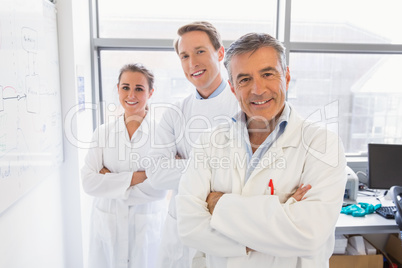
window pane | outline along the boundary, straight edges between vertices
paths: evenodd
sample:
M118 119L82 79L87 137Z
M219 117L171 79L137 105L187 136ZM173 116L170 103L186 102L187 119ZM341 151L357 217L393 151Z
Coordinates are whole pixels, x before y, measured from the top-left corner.
M343 0L333 1L311 0L302 0L297 1L292 1L291 35L291 41L312 42L328 42L357 43L402 44L402 30L396 25L402 25L402 16L399 14L402 9L402 1L398 0L388 0L379 2L374 0Z
M223 40L234 40L244 34L252 31L265 32L275 35L276 7L276 0L249 0L246 5L235 4L231 1L227 0L220 1L212 0L205 0L201 4L184 0L174 0L170 1L160 0L139 1L125 0L99 0L99 26L101 38L123 38L156 39L172 39L176 38L176 32L179 27L187 23L197 20L205 20L214 24L220 32Z
M319 121L336 125L345 147L347 153L367 152L367 143L371 142L384 143L402 143L402 86L399 81L402 59L401 55L327 54L290 53L290 62L291 82L288 93L288 99L303 116L308 117L314 121Z

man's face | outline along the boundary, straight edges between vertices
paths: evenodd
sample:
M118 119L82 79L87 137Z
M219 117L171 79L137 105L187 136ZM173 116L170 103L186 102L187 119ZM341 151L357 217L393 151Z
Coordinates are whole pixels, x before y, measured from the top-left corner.
M178 52L184 73L186 77L196 88L202 97L208 97L220 84L222 80L220 72L220 63L223 59L224 55L224 49L222 46L217 52L214 48L207 34L202 31L192 31L182 35L178 43Z
M263 47L253 52L237 55L233 57L230 64L232 77L231 90L236 96L243 111L250 119L267 122L279 116L283 110L287 91L290 80L289 68L284 75L284 73L275 49L271 47Z

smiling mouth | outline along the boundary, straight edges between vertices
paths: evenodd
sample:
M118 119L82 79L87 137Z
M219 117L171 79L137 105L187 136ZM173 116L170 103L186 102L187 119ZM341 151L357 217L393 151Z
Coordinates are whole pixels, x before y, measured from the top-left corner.
M132 105L139 103L137 102L132 102L126 101L127 104Z
M201 70L199 71L198 71L192 74L193 77L196 77L201 75L207 70Z
M261 101L253 101L250 103L257 105L261 105L266 103L270 101L272 99L267 99L269 100Z

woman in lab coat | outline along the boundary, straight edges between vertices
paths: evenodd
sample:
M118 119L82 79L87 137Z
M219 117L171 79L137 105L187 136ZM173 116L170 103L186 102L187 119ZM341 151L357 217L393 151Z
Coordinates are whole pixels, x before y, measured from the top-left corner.
M88 262L90 268L140 268L154 267L154 261L158 250L161 228L165 214L165 191L157 190L151 187L146 178L144 169L147 164L147 153L150 149L150 140L149 136L150 118L147 109L147 100L153 95L153 74L143 66L139 64L128 64L121 69L117 85L119 100L124 110L124 114L115 121L101 125L95 131L93 137L93 147L89 149L82 172L82 184L85 192L94 197L93 208L91 218L89 256Z

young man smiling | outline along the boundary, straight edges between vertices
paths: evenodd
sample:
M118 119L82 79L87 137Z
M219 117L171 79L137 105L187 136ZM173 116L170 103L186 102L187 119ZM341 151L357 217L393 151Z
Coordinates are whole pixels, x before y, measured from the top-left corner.
M178 236L177 230L175 196L176 196L181 175L185 169L191 150L196 147L198 138L201 133L218 125L229 121L238 112L239 107L235 97L231 92L228 82L223 79L222 72L222 62L224 58L224 48L219 34L214 26L210 23L201 21L182 26L178 31L178 37L174 44L175 50L180 59L184 75L195 87L194 93L181 101L177 105L169 106L155 132L155 144L159 148L154 148L150 153L154 164L146 170L147 178L156 189L172 190L172 195L169 206L169 211L166 221L162 239L161 251L158 255L158 267L171 268L205 267L205 260L201 254L183 245Z
M202 98L207 99L219 86L223 82L220 67L221 69L221 62L224 57L224 48L220 43L212 44L207 33L203 31L189 31L183 33L175 45L175 49L179 56L185 76L196 88L198 93Z

